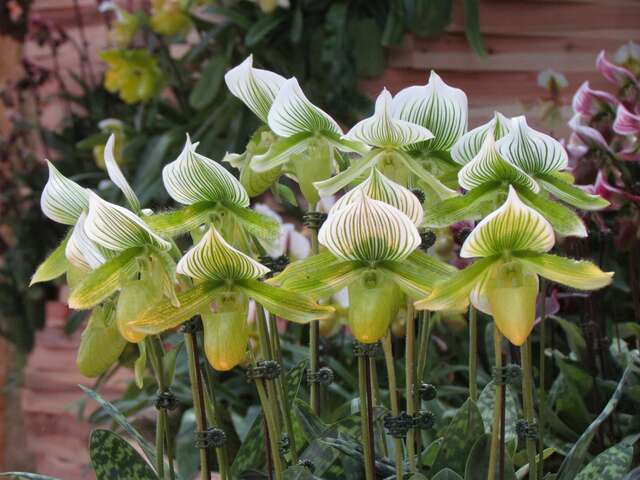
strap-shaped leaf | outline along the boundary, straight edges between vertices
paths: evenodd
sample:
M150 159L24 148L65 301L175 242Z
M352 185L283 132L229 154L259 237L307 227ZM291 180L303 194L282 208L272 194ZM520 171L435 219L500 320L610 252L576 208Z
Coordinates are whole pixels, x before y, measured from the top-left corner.
M495 257L478 259L471 265L460 271L450 278L437 284L431 293L427 298L414 303L415 308L419 310L430 310L434 311L443 310L463 310L469 305L469 295L478 282L498 259Z
M198 202L198 203L180 208L176 210L172 210L144 217L144 220L153 230L164 237L175 237L198 228L200 226L209 222L218 205L213 202Z
M209 279L224 280L255 279L264 275L271 270L228 244L212 225L197 244L188 251L180 260L177 266L176 272L196 279L205 280Z
M261 305L271 313L287 320L298 323L307 323L313 320L329 319L336 310L332 307L318 304L311 299L309 297L267 284L259 281L246 279L236 283L236 287Z
M394 97L391 107L392 115L396 118L423 126L433 134L434 138L425 143L424 147L428 150L441 150L448 151L467 129L468 108L466 95L462 90L448 86L435 72L431 71L427 86L413 86L403 89Z
M74 225L77 219L83 211L88 207L89 201L89 194L87 190L63 175L59 171L51 162L47 160L49 173L49 177L41 196L41 208L44 214L50 219L63 224L70 225Z
M123 279L131 275L138 267L137 257L144 252L142 247L134 247L126 250L115 256L87 275L71 293L68 303L71 308L78 309L89 309L101 302L119 289Z
M512 119L512 131L497 142L497 149L503 157L529 174L534 175L549 173L566 169L568 161L567 153L561 144L550 136L537 131L528 126L524 115Z
M83 212L74 227L65 250L65 256L71 264L86 270L92 270L102 265L105 261L105 257L103 253L95 243L90 240L85 231L86 214Z
M260 239L271 240L279 238L280 232L280 224L276 219L259 213L254 210L237 206L223 202L224 207L232 214L234 218L247 232Z
M580 261L549 254L537 255L530 255L517 253L515 257L530 270L547 279L580 290L594 290L602 288L611 283L614 272L604 272L594 264L588 261Z
M424 220L424 225L430 227L443 228L464 220L475 220L479 219L483 216L483 212L488 208L492 209L494 199L497 193L501 191L501 186L500 182L489 182L468 192L464 195L446 199L431 206L426 210Z
M511 131L511 120L498 112L494 112L494 116L490 121L471 130L460 137L451 150L451 156L454 161L460 165L464 165L470 162L479 152L488 134L492 133L495 140L498 140Z
M115 251L121 251L129 248L147 245L152 245L164 250L170 250L171 244L152 231L150 227L139 217L132 212L123 207L113 204L102 199L92 191L90 195L89 210L85 223L85 232L89 239L103 247Z
M139 199L121 171L114 154L115 135L112 133L108 139L104 149L104 160L108 175L111 180L123 193L130 207L135 213L139 213L141 210L141 205Z
M391 95L385 88L379 95L376 101L374 115L359 122L343 137L349 140L361 142L365 144L382 148L398 148L429 140L435 137L427 128L412 122L392 117L390 108L392 101Z
M184 148L177 159L164 167L162 173L164 185L170 196L179 203L189 205L203 201L214 202L223 200L244 207L250 205L250 200L245 190L237 179L228 171L218 163L196 152L198 143L192 144L188 135Z
M543 252L549 251L555 243L555 237L552 226L540 213L524 204L519 198L514 188L510 186L506 202L500 207L482 220L469 235L462 246L460 254L461 258L488 257L506 252L520 251Z
M283 83L273 103L268 115L268 124L272 131L282 137L289 137L298 133L309 132L317 133L326 132L342 135L342 131L337 122L322 110L311 103L304 94L295 77L287 80Z
M320 230L318 238L320 243L327 247L335 256L348 260L371 262L386 260L400 260L406 257L420 245L421 241L420 236L416 227L409 217L396 208L386 203L368 198L362 190L352 203L337 211L332 211Z
M540 188L536 181L518 167L504 159L497 150L493 135L490 131L486 136L483 144L477 155L458 172L459 185L468 190L471 190L477 187L496 180L507 183L520 186L537 193Z
M65 273L69 265L65 255L66 246L73 230L69 230L61 242L46 258L38 267L31 279L29 286L31 286L37 283L49 281L58 277Z
M262 155L258 155L252 158L250 164L250 168L259 173L267 172L282 166L299 155L303 154L308 149L312 134L308 132L302 132L293 135L287 138L281 138L271 145L268 151Z
M545 189L558 199L575 207L586 210L600 210L609 206L610 204L607 200L598 195L593 195L582 189L569 183L554 175L546 174L537 177L538 181L542 184Z
M313 184L321 197L327 197L333 195L339 191L367 174L371 168L375 166L379 156L382 152L378 150L373 150L365 155L353 161L347 169L326 180L320 181Z
M531 207L535 209L544 216L558 234L565 236L587 237L587 233L586 228L583 222L574 211L559 203L546 198L543 193L536 194L530 191L522 189L518 191L521 200Z
M381 173L374 166L369 177L365 181L339 199L331 210L335 211L339 210L345 206L350 204L357 200L360 189L364 192L366 196L372 199L382 201L396 208L405 214L417 225L421 225L424 215L424 211L421 204L416 195L406 188L390 180Z
M225 75L225 82L232 94L238 98L264 122L267 123L269 110L278 92L285 81L285 78L271 71L253 68L253 58L250 54L242 63L230 70Z
M151 306L142 312L139 317L129 323L131 329L141 334L148 335L158 334L164 331L178 326L203 311L209 309L211 303L224 287L221 281L208 280L197 285L183 292L177 294L177 299L179 303L179 307L177 307L168 299L162 301L156 305Z

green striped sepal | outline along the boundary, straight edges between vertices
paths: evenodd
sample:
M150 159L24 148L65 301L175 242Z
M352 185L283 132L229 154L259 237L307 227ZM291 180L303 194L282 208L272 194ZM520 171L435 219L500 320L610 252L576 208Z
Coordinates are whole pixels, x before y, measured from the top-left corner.
M351 260L372 263L386 260L398 261L407 257L420 245L421 241L418 231L412 220L395 207L381 201L368 198L362 189L353 202L336 211L332 210L320 230L318 239L321 244L325 246L336 256L345 260Z
M87 237L98 245L112 251L119 252L134 247L140 247L150 245L163 250L171 249L171 244L157 234L139 217L132 212L123 207L113 204L102 199L94 193L90 192L89 208L84 229Z
M192 144L188 135L184 148L176 160L165 166L162 173L164 185L168 193L176 202L186 205L190 205L200 202L216 202L223 201L243 207L247 207L250 203L249 197L245 190L237 179L223 167L216 162L196 152L197 143Z
M568 159L567 152L559 142L548 135L541 133L529 127L524 116L512 118L512 128L509 133L497 141L497 149L504 158L532 176L547 174L567 169Z
M432 139L434 136L427 128L412 122L395 118L391 114L392 96L387 90L383 89L376 101L374 115L359 122L342 138L381 148L396 149Z
M417 226L421 225L424 215L424 211L417 197L408 189L390 180L381 173L374 167L366 180L343 196L338 200L331 211L336 211L357 201L362 190L368 198L384 202L398 209L411 219L413 223Z
M491 133L496 141L500 139L511 131L511 120L498 112L494 112L493 118L488 122L473 129L460 137L451 150L451 156L454 161L460 165L464 165L468 163L476 157L489 133Z
M242 63L231 69L225 75L225 83L232 94L238 98L266 124L268 120L268 114L273 102L281 87L285 83L285 78L271 71L253 68L253 56L249 55Z
M391 105L391 113L395 118L423 126L433 134L434 138L420 145L421 149L432 151L449 151L454 144L467 130L468 107L466 94L461 90L448 85L432 70L427 85L423 86L411 86L400 91L394 98Z
M183 256L179 262L176 269L177 273L199 280L231 280L254 279L261 277L271 270L228 244L212 225L207 232L198 243Z
M112 133L108 139L104 149L104 160L108 175L111 180L123 193L131 210L137 214L141 212L142 208L139 199L121 171L114 154L115 135Z
M497 181L519 186L537 193L540 189L536 181L517 166L505 160L496 149L496 145L492 132L488 132L483 143L481 148L476 156L459 171L458 176L459 185L468 191L491 182Z
M41 196L41 208L43 212L47 217L56 222L68 225L74 225L81 214L88 206L89 202L89 195L88 190L61 174L50 161L47 160L49 172L49 177Z

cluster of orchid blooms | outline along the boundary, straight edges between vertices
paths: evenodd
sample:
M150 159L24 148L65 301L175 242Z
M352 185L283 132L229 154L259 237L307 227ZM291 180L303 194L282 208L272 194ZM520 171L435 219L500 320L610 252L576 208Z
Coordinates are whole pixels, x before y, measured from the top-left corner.
M42 210L51 220L71 226L67 237L34 274L33 282L48 281L66 273L72 309L94 309L82 338L78 364L84 374L96 376L116 360L128 341L143 345L144 338L177 327L196 315L202 318L205 355L216 370L229 370L245 359L249 336L247 317L251 300L272 315L300 324L336 317L330 298L348 292L348 328L360 343L381 341L401 308L437 311L462 311L470 305L493 317L498 331L516 346L524 345L533 328L540 277L574 288L591 291L609 285L612 276L593 264L550 254L558 236L586 237L587 231L575 209L594 211L606 208L610 202L574 184L565 148L555 139L531 128L524 117L508 118L497 112L487 123L467 132L467 100L464 92L448 85L433 71L426 85L407 87L394 96L384 89L375 102L375 112L345 133L338 123L307 99L296 79L253 67L251 56L226 74L227 88L263 121L243 154L228 154L224 160L239 170L239 180L219 163L198 153L188 138L180 156L163 168L163 183L178 209L157 213L144 209L117 165L112 138L105 147L105 164L110 179L122 192L128 207L110 203L65 177L49 162L50 177L42 195ZM297 182L311 212L319 210L322 198L345 192L332 206L316 237L321 248L264 281L269 269L257 261L279 237L279 222L250 208L250 198L263 194L284 174ZM421 248L425 229L437 233L462 221L478 221L460 248L460 258L476 260L460 271ZM586 86L575 97L580 114L608 105L610 99ZM616 135L626 135L640 126L640 117L617 101ZM579 126L575 120L575 136L588 145L596 139L593 127ZM638 81L629 71L607 65L608 78ZM183 255L177 245L188 234L194 245ZM617 155L640 155L625 144Z

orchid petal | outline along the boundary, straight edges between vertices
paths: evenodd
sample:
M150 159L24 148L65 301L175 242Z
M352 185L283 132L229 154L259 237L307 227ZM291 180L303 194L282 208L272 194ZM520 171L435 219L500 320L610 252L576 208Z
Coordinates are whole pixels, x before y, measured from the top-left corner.
M496 147L492 132L488 132L481 148L477 155L459 171L458 176L459 185L466 189L470 190L490 182L498 180L523 187L537 193L540 189L535 180L528 175L517 166L507 161L501 156Z
M555 243L555 237L552 226L540 213L524 204L519 198L514 188L510 186L506 203L483 219L473 230L469 235L462 246L460 254L461 258L488 257L506 252L519 251L544 252L549 251Z
M228 71L225 75L225 82L232 94L238 98L264 122L267 123L269 111L278 92L286 80L282 76L267 70L253 68L253 56L249 55L242 63Z
M552 226L554 231L561 235L566 236L587 237L587 232L583 222L574 211L559 203L551 200L542 193L537 194L521 188L518 192L523 202L540 213Z
M568 156L561 144L550 136L537 131L528 126L524 116L512 118L513 130L497 142L497 148L502 157L514 164L530 175L543 174L566 169L568 162Z
M373 150L367 154L353 161L347 169L326 180L320 181L313 184L321 197L328 197L336 193L362 177L367 174L369 170L375 166L381 152L377 150Z
M130 207L134 212L139 213L141 210L141 205L139 199L121 171L114 154L115 135L112 133L108 139L104 149L104 160L108 175L111 180L123 193Z
M352 260L370 262L385 260L400 260L405 258L420 245L421 241L418 231L411 219L396 208L383 202L368 198L362 190L359 195L352 203L337 211L332 211L320 230L318 237L320 243L325 246L336 256L345 260Z
M615 120L612 127L615 132L621 135L636 135L640 134L640 115L629 112L621 103L616 112Z
M376 100L374 115L359 122L342 138L382 148L398 148L433 139L434 135L426 128L411 122L397 119L392 117L390 109L392 102L391 94L384 88Z
M435 137L424 144L425 149L432 151L437 150L448 151L454 144L467 130L468 107L466 94L461 90L449 86L432 70L426 86L411 86L400 91L394 98L391 105L391 113L396 118L426 127Z
M65 250L72 232L71 228L67 233L64 238L59 244L45 259L37 268L31 279L29 286L42 282L50 281L64 274L69 267L69 263L65 255Z
M591 89L588 81L585 81L579 88L574 95L572 102L572 108L574 112L589 117L597 114L605 110L613 110L619 103L615 96L605 91L595 90Z
M268 115L268 125L274 133L282 137L288 137L300 133L313 133L328 132L342 136L342 131L338 124L325 112L311 103L304 94L295 77L289 79L284 82L273 103Z
M86 189L61 174L51 162L47 160L49 172L49 177L41 196L41 208L44 214L50 219L63 224L70 225L74 225L81 213L88 207L89 201L89 195Z
M177 273L185 275L195 279L202 280L212 279L221 280L254 279L261 277L271 270L228 244L212 225L201 240L180 259L176 269Z
M91 191L90 196L88 213L85 223L85 233L90 240L107 249L119 252L134 247L149 245L155 246L163 250L171 249L171 244L157 234L139 217L132 212L123 207L107 202Z
M426 169L414 158L405 152L398 152L399 158L407 169L412 173L429 188L438 199L443 200L448 198L455 197L459 195L456 191L451 189L445 185L434 175Z
M553 175L542 175L537 178L546 190L558 199L575 207L586 210L600 210L610 205L608 201L597 195L592 195L584 190L565 181Z
M282 138L273 143L267 152L261 155L258 155L252 158L249 167L256 172L263 173L271 171L282 166L297 156L305 153L309 146L312 135L306 132L302 132L286 138Z
M65 256L70 263L86 270L94 270L105 262L105 256L98 246L93 242L89 238L85 232L85 228L86 214L83 212L79 217L65 248Z
M430 227L443 228L464 220L473 220L480 219L488 208L493 209L493 204L495 196L502 190L499 182L496 181L487 183L471 190L464 195L446 199L431 206L425 212L424 224Z
M498 140L511 131L511 120L498 112L494 112L493 118L488 122L475 128L461 136L452 147L451 154L452 159L457 163L461 165L467 164L477 156L488 134L492 132L494 140Z
M359 192L361 190L365 193L367 197L384 202L398 209L410 218L417 226L421 224L424 216L424 211L420 202L414 193L408 189L390 180L381 173L374 167L371 172L370 176L362 183L339 199L332 209L332 212L337 211L344 207L358 200Z
M602 50L598 56L596 62L596 66L605 79L618 86L621 86L627 83L636 84L636 77L631 71L623 67L616 65L605 58L605 50Z
M588 147L597 147L608 151L609 147L607 142L599 131L587 125L582 124L583 118L580 114L576 114L569 120L568 125L573 131L580 141L581 141Z
M198 202L207 201L213 202L220 201L226 201L244 207L250 205L250 200L245 190L237 179L221 165L195 151L198 144L192 144L188 135L184 148L176 160L165 166L162 173L164 185L170 196L176 201L185 205L190 205Z

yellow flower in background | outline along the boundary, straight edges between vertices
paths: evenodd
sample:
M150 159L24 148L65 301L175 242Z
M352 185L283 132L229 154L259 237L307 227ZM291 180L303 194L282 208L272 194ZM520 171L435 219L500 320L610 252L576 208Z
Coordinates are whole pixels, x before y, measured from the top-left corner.
M109 66L104 79L104 85L107 90L113 93L119 93L121 99L128 104L148 100L159 92L161 85L161 71L156 61L148 51L139 49L137 50L106 50L99 55Z
M186 35L190 29L192 24L184 6L180 0L152 0L151 5L151 16L150 20L152 29L157 33L161 35L171 36L178 35Z
M109 37L111 41L115 46L123 48L128 46L132 42L142 23L141 18L138 14L134 14L122 8L112 1L105 1L100 4L99 8L100 12L104 13L110 11L114 12L116 18L111 27L109 33Z

